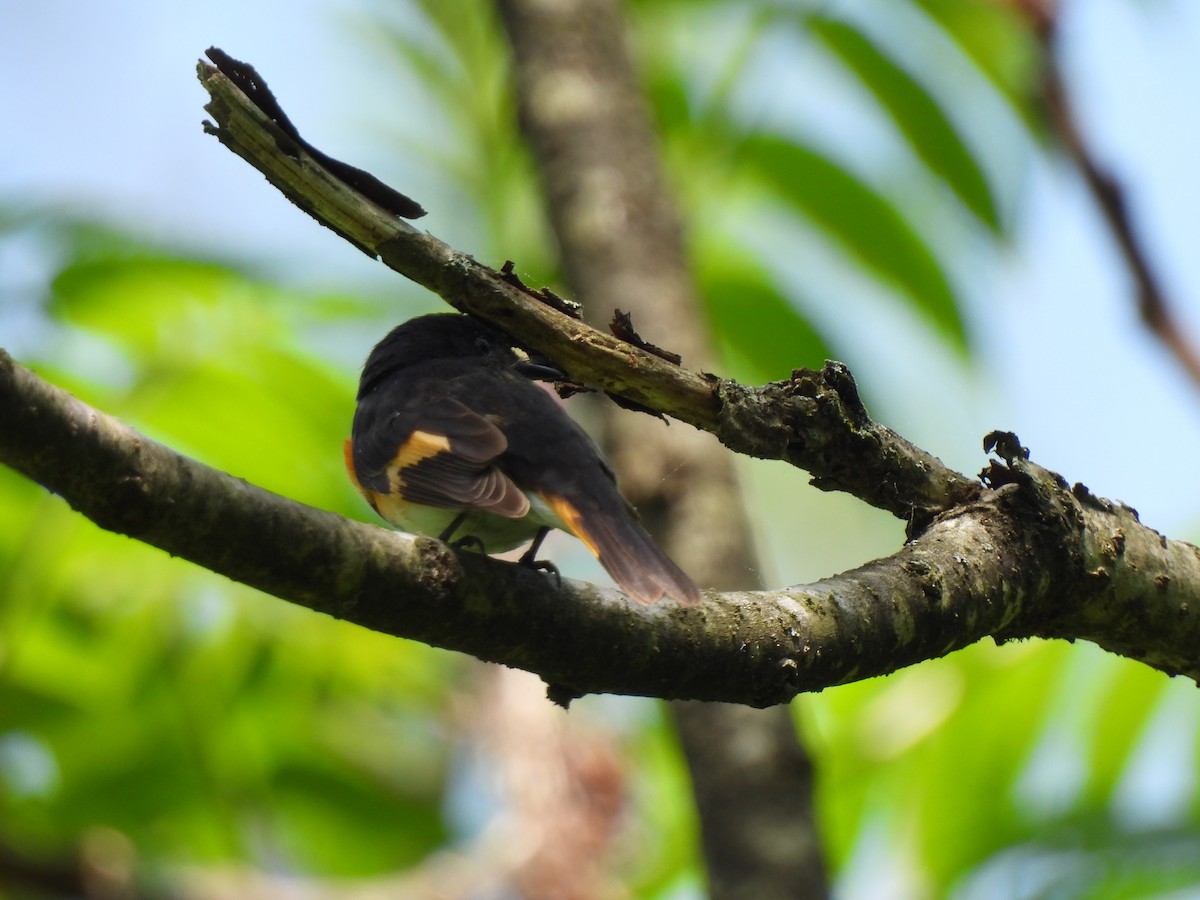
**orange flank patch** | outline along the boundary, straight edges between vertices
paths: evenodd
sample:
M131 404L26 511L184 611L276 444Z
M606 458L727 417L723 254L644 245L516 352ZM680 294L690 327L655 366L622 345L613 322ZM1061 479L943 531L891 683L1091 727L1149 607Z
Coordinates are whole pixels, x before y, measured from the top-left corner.
M378 513L381 495L364 487L358 479L353 459L353 449L351 439L346 439L343 444L344 461L349 478L355 488Z
M554 512L578 539L585 544L589 550L595 557L600 558L599 549L583 527L582 516L578 509L563 497L542 493L544 499Z
M397 493L389 494L382 494L372 491L363 492L371 505L382 518L398 527L405 527L411 505Z
M357 476L353 458L353 449L351 439L345 439L343 446L344 463L350 479L355 488L366 498L367 493L363 488Z

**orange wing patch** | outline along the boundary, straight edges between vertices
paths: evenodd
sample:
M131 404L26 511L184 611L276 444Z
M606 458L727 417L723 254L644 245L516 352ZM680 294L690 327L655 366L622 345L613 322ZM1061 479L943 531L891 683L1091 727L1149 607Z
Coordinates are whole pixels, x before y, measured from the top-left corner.
M450 441L447 436L417 430L400 446L388 467L388 474L391 493L398 493L403 485L402 472L424 460L445 452L450 452Z

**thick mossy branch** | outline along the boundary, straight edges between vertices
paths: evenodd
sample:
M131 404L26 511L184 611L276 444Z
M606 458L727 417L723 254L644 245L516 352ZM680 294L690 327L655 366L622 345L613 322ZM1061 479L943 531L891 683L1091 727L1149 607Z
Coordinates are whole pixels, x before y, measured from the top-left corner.
M964 647L987 635L1081 637L1169 672L1200 676L1200 578L1200 550L1165 538L1140 524L1131 510L1097 500L1019 457L993 465L992 478L1000 487L937 518L923 534L894 555L811 585L764 592L710 593L699 607L641 606L612 591L552 579L524 568L353 521L282 498L175 453L47 383L0 352L0 461L45 486L94 522L292 602L381 631L536 672L565 695L604 692L735 702L758 706L786 702L796 694L876 675Z

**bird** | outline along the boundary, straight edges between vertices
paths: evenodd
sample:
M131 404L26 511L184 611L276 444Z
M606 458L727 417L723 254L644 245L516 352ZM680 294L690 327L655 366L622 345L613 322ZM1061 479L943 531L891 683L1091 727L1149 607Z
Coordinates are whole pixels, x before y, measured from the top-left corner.
M535 380L561 374L517 353L510 338L488 324L462 313L435 313L417 317L395 327L372 349L361 372L350 439L345 442L345 462L351 481L375 511L396 528L493 553L505 552L532 540L521 562L543 568L554 568L535 559L543 538L553 528L577 536L627 595L646 606L668 597L688 607L699 603L702 594L688 575L659 549L619 490L615 473L591 438Z

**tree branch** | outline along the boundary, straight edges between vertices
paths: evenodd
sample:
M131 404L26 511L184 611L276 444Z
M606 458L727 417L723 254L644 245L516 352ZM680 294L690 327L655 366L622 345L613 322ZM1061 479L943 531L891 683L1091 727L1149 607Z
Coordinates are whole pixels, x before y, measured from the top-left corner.
M41 379L0 351L0 461L43 485L103 528L125 534L283 599L377 630L531 671L572 693L607 692L764 705L786 702L799 693L885 673L968 645L985 636L1083 638L1171 674L1200 675L1200 549L1165 537L1139 523L1133 510L1094 498L1024 459L1008 441L1000 445L1009 463L993 463L987 477L998 489L946 513L897 554L814 584L777 591L710 593L700 607L641 606L614 592L567 580L562 584L525 568L356 522L290 501L170 451Z
M997 442L1002 459L987 470L988 492L939 466L924 470L935 486L920 492L926 499L970 483L972 499L935 516L926 531L894 555L811 585L779 591L714 593L695 609L663 604L646 609L609 591L569 581L559 585L533 571L341 518L282 498L172 452L47 383L0 352L0 461L55 492L93 521L292 602L378 630L532 671L572 693L609 692L766 705L785 702L796 694L883 673L963 647L988 634L1000 640L1032 636L1082 638L1172 674L1200 675L1200 549L1143 527L1132 509L1104 501L1029 462L1012 438ZM894 452L872 427L837 366L757 391L719 384L720 412L699 416L706 422L751 421L759 410L780 456L811 457L810 432L822 450L844 439L876 475L894 465L916 482L922 456L898 453L899 462L881 464L866 455ZM576 347L577 373L597 371L609 382L680 396L679 386L706 380L669 366L660 384L641 367L636 349L580 334L597 346L597 363ZM414 260L449 259L431 280L463 289L450 298L466 308L475 283L495 292L491 320L509 320L498 299L516 290L465 256L408 229L408 244L428 243L435 251ZM362 200L347 230L372 221L391 247L398 226ZM634 361L631 376L605 376L617 356ZM826 419L845 430L841 438L822 435ZM788 418L808 411L815 419Z
M301 209L389 267L443 297L451 306L489 321L559 365L573 381L587 383L716 435L730 450L754 457L785 460L810 472L818 488L845 491L919 525L939 511L978 495L978 485L867 416L849 372L839 364L828 364L821 373L797 369L791 379L755 388L691 371L595 329L547 304L541 295L518 286L494 270L387 212L336 178L285 133L222 72L202 61L198 67L200 80L213 98L206 108L217 122L205 128L258 170Z

